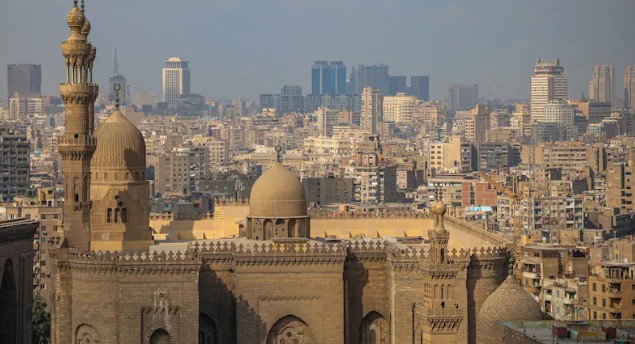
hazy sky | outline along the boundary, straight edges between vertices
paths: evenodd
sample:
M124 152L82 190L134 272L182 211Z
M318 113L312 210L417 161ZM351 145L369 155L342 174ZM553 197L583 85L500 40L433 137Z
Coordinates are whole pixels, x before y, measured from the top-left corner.
M616 69L617 89L622 90L624 66L635 65L635 0L623 0L337 0L86 0L87 15L93 27L90 39L98 50L95 77L104 92L112 72L114 49L118 48L120 71L127 79L133 93L144 90L160 94L162 61L171 56L181 56L191 61L192 91L210 98L255 98L261 93L278 93L283 84L301 84L305 93L310 90L310 67L314 60L343 60L348 67L357 64L389 64L391 75L430 75L432 98L446 98L448 85L454 83L479 83L481 96L527 97L530 73L537 58L552 59L559 56L569 80L569 96L574 98L587 91L593 65L612 64ZM64 79L64 64L59 45L69 34L64 17L72 5L72 0L0 0L0 98L6 94L6 65L16 63L38 63L43 67L43 93L60 94L56 85Z

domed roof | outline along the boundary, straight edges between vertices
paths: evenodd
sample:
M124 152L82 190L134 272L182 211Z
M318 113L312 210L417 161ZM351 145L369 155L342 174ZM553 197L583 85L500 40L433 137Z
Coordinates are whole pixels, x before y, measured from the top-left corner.
M138 128L131 122L117 109L95 132L96 142L97 140L96 150L91 161L91 165L97 169L140 169L145 170L146 166L146 150L144 138Z
M87 19L86 18L82 27L81 32L83 35L87 36L90 34L91 28L91 24L89 20Z
M84 25L85 19L84 13L78 8L76 2L75 3L73 7L69 12L67 15L67 23L70 28L80 28Z
M502 343L503 329L499 326L497 327L497 321L537 321L543 319L542 312L538 303L520 286L512 275L509 275L503 283L491 294L486 299L481 306L477 320L477 343Z
M266 172L257 179L252 188L250 198L250 217L284 218L285 217L301 217L307 215L307 204L305 191L303 186L298 177L284 167L279 162L275 162Z

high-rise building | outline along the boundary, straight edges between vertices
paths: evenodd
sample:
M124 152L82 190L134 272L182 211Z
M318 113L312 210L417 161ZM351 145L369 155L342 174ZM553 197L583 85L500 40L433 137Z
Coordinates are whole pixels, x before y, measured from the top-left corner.
M449 90L449 97L450 109L457 110L467 110L473 108L478 102L478 84L460 84L458 85L452 85Z
M486 135L487 131L490 127L490 113L489 109L486 105L478 104L466 114L464 118L465 122L465 137L469 142L476 143L486 142Z
M117 52L115 49L114 65L113 76L109 78L109 96L108 98L111 103L115 100L115 85L119 84L123 92L119 92L119 96L121 104L127 104L127 91L126 80L124 76L119 73L119 68L118 63Z
M635 66L628 66L625 68L624 79L624 107L628 109L635 109Z
M609 102L614 108L616 104L615 79L613 66L609 65L594 66L592 79L589 83L589 100L597 102Z
M407 80L406 76L389 76L389 95L393 96L398 94L399 93L408 93Z
M12 64L7 66L7 82L8 92L7 99L14 97L14 92L29 93L36 93L39 97L41 94L41 65L31 64L20 64L18 65Z
M44 104L43 99L36 94L24 94L20 92L15 92L14 97L10 98L9 103L9 119L23 119L37 115L42 115L44 112Z
M3 159L0 159L0 202L11 202L15 196L25 195L30 187L30 165L29 161L30 153L30 145L25 133L19 131L12 128L0 127L0 155Z
M360 95L365 87L369 87L377 89L382 94L389 94L389 69L387 65L380 64L378 65L363 65L353 66L350 77L351 89L351 93Z
M290 112L303 112L303 101L302 90L301 86L284 86L281 90L279 105L279 111L280 115Z
M316 110L315 113L317 120L319 131L320 136L329 137L333 137L333 127L338 124L339 115L339 111L334 110L323 107Z
M534 73L531 77L530 82L530 106L531 120L535 122L544 120L544 106L550 101L562 99L567 100L567 80L564 74L564 68L560 64L559 57L554 61L543 62L539 58L534 69Z
M399 124L408 124L412 123L413 116L417 99L413 96L408 95L405 93L399 93L394 96L385 96L383 99L383 122L393 122Z
M376 89L369 87L363 88L362 97L361 128L368 133L376 134L381 133L383 126L383 95Z
M575 113L575 107L562 100L556 100L547 102L544 107L544 122L556 123L559 125L567 128L567 136L572 137L576 135L577 129L574 123Z
M312 95L341 95L346 94L346 67L342 61L315 61L314 66L313 64L311 73L312 79Z
M425 101L429 100L429 76L411 76L410 83L410 94L414 96L418 99Z
M172 57L164 62L162 82L163 86L163 101L167 103L171 107L175 107L177 103L177 99L181 96L188 96L190 93L190 78L189 61L185 61L180 57Z

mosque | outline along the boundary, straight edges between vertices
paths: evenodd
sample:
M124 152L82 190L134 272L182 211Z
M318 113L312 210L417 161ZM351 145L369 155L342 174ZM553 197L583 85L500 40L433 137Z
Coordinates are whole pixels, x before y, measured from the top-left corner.
M421 238L351 238L327 239L313 236L304 188L297 177L277 161L256 181L251 193L248 216L238 238L155 243L149 224L149 199L144 138L139 131L116 106L111 116L98 129L94 129L94 105L99 87L92 82L92 70L97 51L88 40L91 27L85 16L83 1L80 10L76 0L66 19L72 33L61 46L66 63L66 81L60 87L65 107L65 133L59 139L59 151L63 159L65 176L64 239L50 254L54 260L52 310L52 343L205 343L313 344L318 343L502 343L501 320L536 320L542 316L539 307L507 272L510 253L506 247L457 248L445 223L446 206L439 195L431 209L426 228L421 228Z

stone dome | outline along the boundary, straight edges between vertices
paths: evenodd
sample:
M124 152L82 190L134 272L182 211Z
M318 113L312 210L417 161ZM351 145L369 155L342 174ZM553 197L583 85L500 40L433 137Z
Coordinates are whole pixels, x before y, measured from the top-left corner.
M146 150L144 138L138 128L131 122L117 109L95 132L96 142L97 142L96 149L91 161L92 170L128 170L145 171L146 165Z
M517 282L514 277L510 275L506 279L493 293L488 296L481 306L477 320L477 343L502 343L503 332L502 327L496 325L498 321L538 321L543 319L542 312L539 305Z
M85 22L85 17L83 12L78 8L76 4L72 8L67 15L67 23L70 28L82 28Z
M252 188L250 198L250 217L276 218L295 217L303 217L307 216L307 207L306 194L303 186L298 177L284 167L279 162L275 162L268 170L257 179Z
M89 20L87 19L86 18L82 27L81 32L83 35L87 36L90 34L91 28L91 24Z

